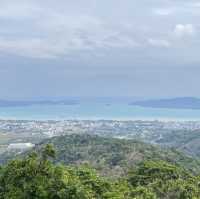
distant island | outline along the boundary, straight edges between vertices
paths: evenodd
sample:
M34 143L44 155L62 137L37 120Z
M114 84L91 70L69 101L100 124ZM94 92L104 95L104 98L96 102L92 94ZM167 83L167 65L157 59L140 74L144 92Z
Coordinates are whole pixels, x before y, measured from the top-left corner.
M199 98L189 97L180 97L180 98L162 99L154 100L150 100L138 101L130 103L130 105L137 106L145 107L156 108L161 108L178 109L200 109L200 100Z
M79 104L79 102L75 100L56 100L58 101L48 100L32 101L24 101L26 100L22 101L18 100L19 101L13 100L0 100L0 107L19 107L24 106L41 105L75 105Z

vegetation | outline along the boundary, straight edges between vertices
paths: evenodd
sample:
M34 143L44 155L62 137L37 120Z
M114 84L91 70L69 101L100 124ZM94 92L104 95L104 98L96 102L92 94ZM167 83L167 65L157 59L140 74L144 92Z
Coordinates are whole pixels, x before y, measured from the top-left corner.
M47 144L38 155L34 152L23 159L11 161L0 169L0 199L71 199L176 199L200 199L200 178L187 171L183 168L168 163L164 161L150 161L150 160L141 162L137 168L132 168L126 176L112 180L99 176L95 170L86 166L74 167L53 164L52 160L57 155L52 145Z
M175 131L171 131L166 133L162 135L162 138L156 141L156 142L162 146L164 145L168 147L172 147L175 148L180 151L184 152L184 153L194 157L199 157L200 159L200 148L199 144L200 140L200 134L199 130L177 130Z
M84 168L75 169L67 167L61 166L56 166L51 163L49 159L55 156L55 152L51 145L47 145L43 150L40 156L37 156L36 153L33 153L26 158L22 160L15 160L11 162L6 166L1 169L0 182L0 198L5 199L37 198L40 199L60 199L58 198L81 199L106 198L107 191L112 191L110 184L105 181L99 177L91 170Z
M175 150L167 149L161 149L160 147L134 140L126 140L122 139L110 138L101 137L93 135L86 135L75 134L71 135L68 135L56 137L45 141L40 145L38 145L36 149L39 150L47 144L53 144L57 152L57 155L54 162L61 163L69 165L78 165L87 164L98 170L102 174L106 176L109 174L109 176L117 176L126 174L129 169L136 166L141 162L145 160L159 161L162 160L176 165L181 166L195 173L200 173L200 161L187 156L182 153Z

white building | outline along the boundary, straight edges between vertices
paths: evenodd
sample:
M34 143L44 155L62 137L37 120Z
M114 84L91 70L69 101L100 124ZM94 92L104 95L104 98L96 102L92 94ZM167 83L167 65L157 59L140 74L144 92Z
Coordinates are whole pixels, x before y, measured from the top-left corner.
M31 143L12 143L8 145L7 149L10 150L18 150L22 151L26 150L30 148L33 148L35 145Z

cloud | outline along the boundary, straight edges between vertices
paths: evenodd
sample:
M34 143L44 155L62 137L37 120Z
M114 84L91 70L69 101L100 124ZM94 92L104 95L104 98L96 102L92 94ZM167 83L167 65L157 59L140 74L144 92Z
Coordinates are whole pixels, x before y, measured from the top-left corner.
M184 24L186 25L182 24L177 24L174 30L174 34L178 37L189 36L191 36L195 34L195 27L191 24Z
M1 98L11 96L16 97L33 96L86 95L136 95L153 96L172 93L174 95L185 94L196 94L200 81L198 76L199 72L200 60L199 54L200 48L199 20L200 12L198 0L185 1L181 0L144 0L140 1L134 0L127 0L121 1L109 0L61 0L57 1L49 0L0 0L0 78L2 83L0 84ZM117 87L122 81L121 93ZM172 78L170 82L168 77Z
M39 13L41 13L42 9L42 8L32 1L23 1L25 0L14 1L6 0L8 1L2 0L0 3L1 10L0 15L1 18L6 19L10 19L17 20L21 19L22 21L26 16L26 19L35 18L37 18Z
M56 48L56 46L52 46L47 42L42 41L42 40L37 38L33 39L21 39L9 40L4 38L0 38L0 51L2 52L9 53L21 56L36 58L54 58L55 56L58 51Z
M158 47L163 47L167 48L171 46L170 42L166 40L160 39L154 39L150 38L149 40L148 38L148 42L151 46Z
M200 2L194 2L190 4L192 8L193 7L196 8L200 8Z
M127 32L123 32L123 26L121 25L115 26L111 23L89 13L80 14L67 12L60 12L56 9L54 10L50 7L45 9L34 4L23 3L21 8L18 4L13 4L10 8L8 4L2 5L5 9L3 13L0 14L0 20L3 20L11 22L15 24L15 30L13 33L10 29L8 34L6 34L9 26L1 27L6 30L0 32L0 51L17 55L35 58L58 58L67 56L72 53L80 55L82 53L91 53L91 51L94 53L99 50L113 48L119 49L124 48L134 48L139 46L138 42L135 41L134 37Z
M173 14L175 10L173 9L175 8L155 8L157 9L153 9L153 13L157 15L163 16L167 16Z
M72 54L79 54L76 56L87 53L100 54L96 51L100 50L111 49L120 49L135 48L140 46L140 44L134 40L131 36L122 34L114 30L107 30L100 26L90 29L86 29L83 27L68 27L70 26L60 28L55 25L55 29L49 32L44 28L44 33L46 30L45 37L38 36L25 38L18 37L16 38L4 37L0 37L0 51L26 57L36 58L53 59L61 57L66 57Z
M1 27L0 34L0 51L21 56L40 58L61 58L72 54L77 56L89 54L104 54L103 51L109 50L112 52L119 50L123 53L130 50L135 51L146 47L146 41L149 48L153 46L156 47L169 48L172 43L169 37L169 32L172 32L172 27L177 24L173 32L173 36L181 37L195 34L195 30L196 24L193 25L193 16L188 17L188 12L181 15L174 15L175 12L182 10L187 10L191 11L191 6L185 3L180 9L180 1L167 1L160 3L155 0L151 0L137 3L137 8L136 1L126 0L126 3L121 3L111 13L110 10L116 1L112 0L108 2L102 0L99 4L99 1L86 0L84 3L80 0L74 2L67 0L60 0L59 4L47 0L41 1L27 0L21 0L14 2L11 0L0 0L0 6L2 10L0 13L0 23ZM178 24L180 21L184 21L186 17L189 24ZM165 16L163 22L157 16ZM141 16L141 9L145 12ZM146 38L150 38L147 42Z

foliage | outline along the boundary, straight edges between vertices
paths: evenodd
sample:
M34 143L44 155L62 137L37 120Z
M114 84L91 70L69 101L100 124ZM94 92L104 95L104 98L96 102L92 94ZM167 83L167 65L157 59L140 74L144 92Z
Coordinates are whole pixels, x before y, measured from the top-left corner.
M5 199L37 198L40 199L63 199L61 198L77 199L110 198L107 192L112 192L112 183L107 182L90 169L82 168L77 169L63 166L53 165L49 158L54 156L54 151L51 145L47 145L43 150L41 155L39 156L33 153L26 158L22 160L15 160L11 161L8 165L2 168L0 174L0 198Z
M39 154L34 152L25 158L20 160L13 160L6 165L0 168L0 199L71 199L200 199L200 177L194 175L183 168L163 161L152 161L150 160L141 162L138 166L130 170L130 171L127 175L114 180L109 178L110 177L105 178L101 176L93 169L88 166L79 166L75 167L63 165L58 165L52 162L52 159L55 158L55 151L52 145L48 144L43 148Z
M135 140L126 140L122 139L110 138L101 137L93 135L89 135L71 134L73 135L68 135L56 137L45 141L41 145L52 144L55 146L57 153L55 160L55 162L61 162L65 164L72 165L78 165L87 163L99 171L104 175L107 176L108 174L117 177L123 175L131 168L137 166L141 162L145 160L160 161L160 160L169 162L176 165L181 166L195 173L200 173L200 162L197 160L187 156L182 153L175 150L167 149L161 149L160 147L149 144ZM39 144L37 148L42 147Z
M200 191L199 187L200 183L199 178L194 176L186 171L182 168L170 164L162 161L152 162L153 161L148 161L142 163L137 170L130 172L128 179L129 183L136 189L133 191L133 195L138 193L142 194L143 199L148 197L144 195L148 193L150 198L174 199L195 199L200 198Z

